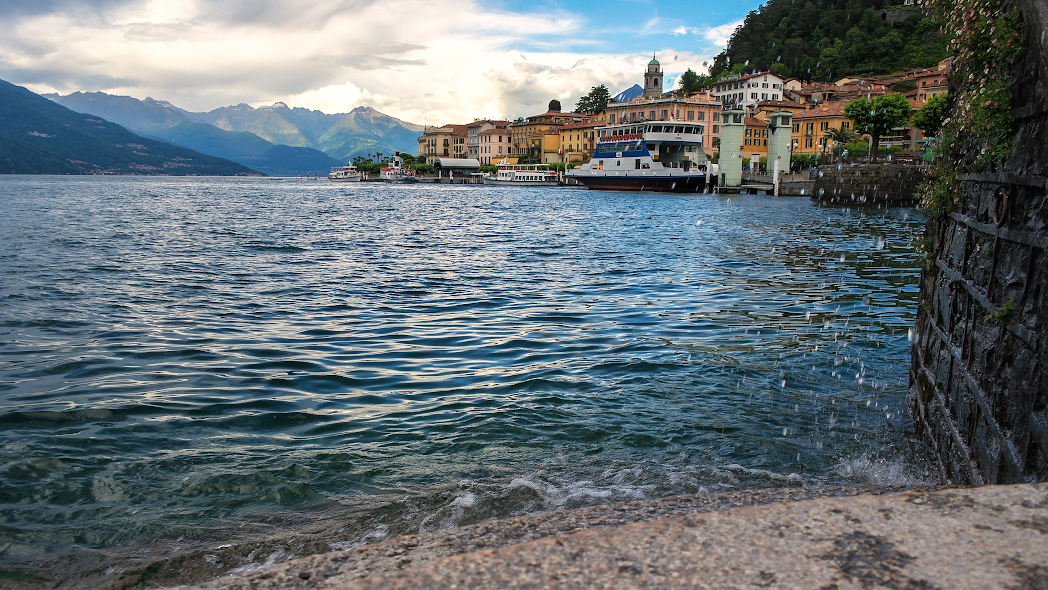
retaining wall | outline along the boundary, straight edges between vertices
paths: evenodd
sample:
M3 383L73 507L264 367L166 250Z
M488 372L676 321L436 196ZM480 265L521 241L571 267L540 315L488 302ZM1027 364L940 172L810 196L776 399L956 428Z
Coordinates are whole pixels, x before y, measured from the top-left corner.
M812 200L826 204L879 206L913 206L917 204L916 189L926 179L923 167L884 162L875 164L852 164L819 166L812 190Z
M926 441L944 474L956 483L985 484L1048 480L1048 366L1045 298L1048 293L1048 36L1048 4L1040 0L1019 0L1026 23L1026 54L1019 66L1019 82L1014 88L1013 113L1017 126L1014 151L1000 172L958 175L966 200L947 217L930 221L925 235L931 246L929 263L922 276L920 301L910 375L910 407L918 436Z

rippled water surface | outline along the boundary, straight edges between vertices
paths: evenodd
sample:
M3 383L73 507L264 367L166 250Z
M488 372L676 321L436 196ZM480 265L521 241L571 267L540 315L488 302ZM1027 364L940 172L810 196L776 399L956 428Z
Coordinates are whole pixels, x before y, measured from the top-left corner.
M0 177L0 559L17 578L18 565L64 552L118 555L113 548L171 543L170 550L198 550L217 571L406 533L561 507L727 488L906 481L922 477L907 457L908 420L904 407L911 324L916 310L918 260L910 244L925 221L915 210L826 209L803 198L634 194L550 188L342 185L298 180ZM264 538L278 531L304 530L297 540L226 558L203 549ZM341 523L311 533L311 518Z

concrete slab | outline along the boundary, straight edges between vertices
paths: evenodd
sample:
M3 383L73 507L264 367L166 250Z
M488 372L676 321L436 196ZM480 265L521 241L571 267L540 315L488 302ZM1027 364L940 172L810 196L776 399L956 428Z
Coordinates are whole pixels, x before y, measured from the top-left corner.
M530 517L485 523L439 535L415 535L339 553L309 557L204 584L199 589L322 589L475 588L765 588L839 590L865 588L925 589L948 588L1048 588L1048 484L1025 484L821 498L690 514L525 540L536 523ZM484 542L512 539L514 532L525 541L493 547ZM570 522L572 510L544 517L560 523ZM645 503L635 503L623 512L645 511Z

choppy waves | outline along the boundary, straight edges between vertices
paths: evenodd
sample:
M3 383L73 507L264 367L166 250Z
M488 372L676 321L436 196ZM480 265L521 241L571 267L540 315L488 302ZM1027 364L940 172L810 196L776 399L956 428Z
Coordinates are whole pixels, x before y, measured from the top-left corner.
M466 187L331 186L321 183L218 179L62 179L13 177L0 180L7 218L0 227L0 495L2 559L29 560L55 550L183 538L219 539L262 526L274 514L332 510L353 522L324 543L343 548L381 537L549 509L730 488L855 483L910 483L928 479L909 454L904 396L919 269L911 244L924 222L913 210L871 211L814 208L807 199L619 194L569 190Z

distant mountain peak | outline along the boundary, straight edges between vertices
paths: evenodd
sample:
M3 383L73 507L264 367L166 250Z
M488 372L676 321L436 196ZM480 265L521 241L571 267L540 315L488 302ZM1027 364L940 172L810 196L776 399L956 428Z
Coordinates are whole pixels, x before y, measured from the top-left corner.
M636 84L631 87L621 92L612 98L616 102L627 102L632 99L643 95L643 88L638 84Z

